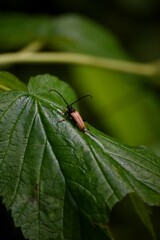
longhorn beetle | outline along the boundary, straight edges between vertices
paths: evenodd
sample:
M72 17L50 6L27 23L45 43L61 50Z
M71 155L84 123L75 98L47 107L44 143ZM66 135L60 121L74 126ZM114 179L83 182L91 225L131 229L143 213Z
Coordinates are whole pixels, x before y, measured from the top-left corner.
M48 92L54 91L58 94L60 95L60 96L66 104L67 106L67 110L64 112L66 112L68 116L70 116L77 125L77 126L80 130L81 131L85 133L85 128L86 128L83 120L81 116L78 111L75 110L72 105L79 101L80 100L86 97L90 96L92 99L92 96L90 95L86 95L81 97L75 101L73 103L69 104L67 102L64 98L59 92L54 89L52 89ZM60 121L60 122L64 120L64 119Z

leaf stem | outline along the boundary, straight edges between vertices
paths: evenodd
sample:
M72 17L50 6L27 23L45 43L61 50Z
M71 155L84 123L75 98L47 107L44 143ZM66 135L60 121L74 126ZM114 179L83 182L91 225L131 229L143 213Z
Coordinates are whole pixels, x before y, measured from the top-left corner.
M150 77L160 76L160 64L157 60L157 62L149 63L142 63L132 62L124 60L120 60L98 57L87 55L74 53L58 52L59 53L53 52L55 53L49 52L39 52L23 51L19 51L21 52L10 53L0 54L0 64L2 65L6 64L27 63L49 63L70 64L83 65L93 67L125 73L135 74Z
M33 42L32 42L20 50L19 53L26 52L36 52L43 48L44 44L44 42L38 40Z

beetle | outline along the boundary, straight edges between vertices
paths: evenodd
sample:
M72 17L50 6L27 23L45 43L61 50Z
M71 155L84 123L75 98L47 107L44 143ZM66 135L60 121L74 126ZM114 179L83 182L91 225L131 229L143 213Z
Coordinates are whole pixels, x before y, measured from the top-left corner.
M67 110L63 112L66 112L69 117L75 122L77 126L80 130L81 131L85 133L85 129L86 129L84 122L84 121L81 116L79 112L75 110L76 109L71 106L80 100L86 97L90 97L89 96L92 98L92 96L91 95L86 95L79 98L77 100L70 104L68 104L64 97L56 90L55 89L51 89L49 92L53 91L57 93L63 100L66 104L67 106ZM64 121L64 120L65 119L61 120L58 122Z

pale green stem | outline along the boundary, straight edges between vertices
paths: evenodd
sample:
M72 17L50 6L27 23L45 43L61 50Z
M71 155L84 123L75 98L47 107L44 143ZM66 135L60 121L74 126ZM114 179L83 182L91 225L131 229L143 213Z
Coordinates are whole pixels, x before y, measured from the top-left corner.
M24 48L20 49L19 53L26 52L36 52L42 49L44 45L44 42L38 40L33 42L32 42L26 46Z
M160 76L159 63L138 63L129 61L112 59L104 58L100 57L96 57L89 55L79 54L75 53L57 52L59 53L45 52L40 52L20 51L22 52L10 53L0 54L0 64L5 64L26 63L47 63L72 64L81 65L99 68L108 70L117 71L121 72L126 73L141 75L149 77L158 76Z

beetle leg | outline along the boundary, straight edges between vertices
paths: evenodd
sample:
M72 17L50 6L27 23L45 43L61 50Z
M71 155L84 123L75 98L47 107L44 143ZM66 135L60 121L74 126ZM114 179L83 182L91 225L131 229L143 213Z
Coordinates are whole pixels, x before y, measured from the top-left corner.
M82 120L85 122L86 128L84 129L84 133L88 131L91 135L95 137L92 133L88 127L88 122L86 120Z
M62 119L57 122L58 123L62 123L60 122L66 121L66 119L68 116L67 111L63 111L62 113L66 115L65 118Z
M63 115L67 113L68 110L65 110L60 113L63 114Z
M57 112L62 115L65 115L67 111L67 110L62 111L59 109L57 109Z
M65 119L64 118L60 120L56 123L59 123L65 121L67 119Z

